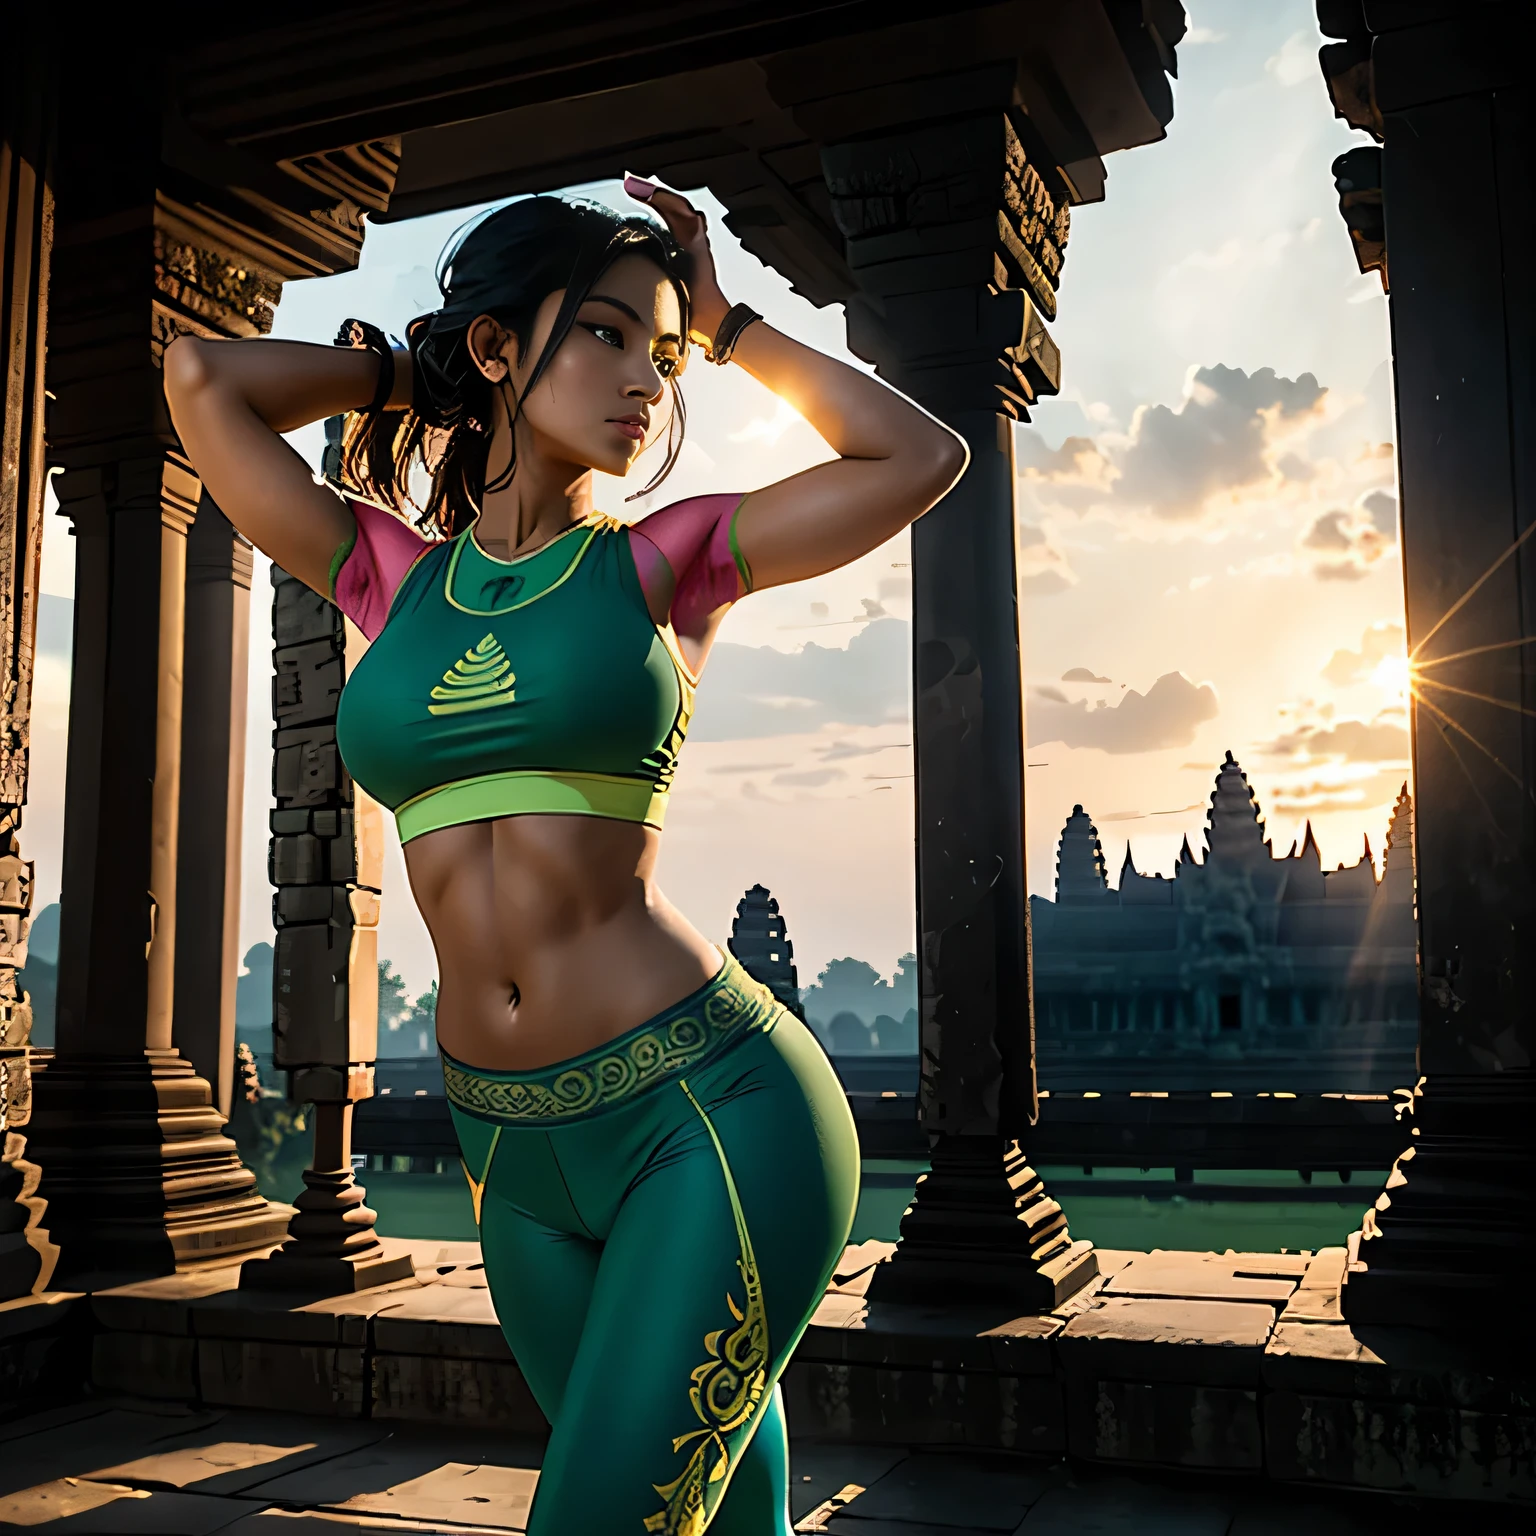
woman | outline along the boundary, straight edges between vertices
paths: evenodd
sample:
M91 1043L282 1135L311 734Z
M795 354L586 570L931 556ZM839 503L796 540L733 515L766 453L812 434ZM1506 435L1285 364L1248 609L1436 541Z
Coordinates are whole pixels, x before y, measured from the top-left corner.
M668 903L654 882L662 815L699 675L724 612L745 593L829 571L877 547L937 502L965 468L963 442L901 395L783 335L720 293L702 216L678 195L629 179L667 224L550 197L518 201L483 219L454 249L440 278L444 307L409 327L409 353L396 356L373 328L348 321L349 348L179 340L166 352L166 391L178 433L211 495L256 547L345 610L373 642L342 694L337 739L354 779L396 813L410 881L439 957L439 1043L498 1318L552 1430L528 1530L534 1536L652 1532L752 1536L788 1533L787 1444L778 1380L849 1236L859 1180L855 1129L831 1067L808 1031ZM627 526L593 510L593 470L622 476L664 431L675 459L683 418L676 382L692 339L717 363L733 361L798 408L839 456L761 490L681 500ZM348 477L371 497L339 499L278 434L340 412L356 413L347 448ZM433 483L423 511L408 498L406 481L425 457Z

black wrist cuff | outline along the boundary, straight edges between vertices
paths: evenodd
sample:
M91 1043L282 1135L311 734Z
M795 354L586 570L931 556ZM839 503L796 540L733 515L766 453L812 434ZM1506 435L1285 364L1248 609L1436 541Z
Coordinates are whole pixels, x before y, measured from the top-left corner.
M725 315L708 350L708 357L711 362L722 365L729 361L740 335L751 322L764 318L747 304L735 304Z
M380 357L379 375L373 398L365 410L366 415L376 415L386 408L393 391L395 378L395 362L393 352L388 339L381 329L365 321L350 317L342 322L335 339L335 345L373 351Z

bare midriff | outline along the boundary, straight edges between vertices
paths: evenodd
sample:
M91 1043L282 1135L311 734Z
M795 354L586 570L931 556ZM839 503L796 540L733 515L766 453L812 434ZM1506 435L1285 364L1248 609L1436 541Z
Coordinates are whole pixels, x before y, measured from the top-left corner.
M436 949L439 971L437 1034L443 1051L465 1064L501 1071L538 1070L600 1046L660 1013L710 980L721 966L721 953L666 900L653 881L661 834L652 827L593 816L524 815L446 827L413 839L404 847L410 884Z

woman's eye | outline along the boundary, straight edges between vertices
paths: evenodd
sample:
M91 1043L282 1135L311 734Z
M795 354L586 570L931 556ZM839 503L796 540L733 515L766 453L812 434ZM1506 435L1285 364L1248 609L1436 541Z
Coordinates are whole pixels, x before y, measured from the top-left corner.
M624 345L623 333L618 327L600 324L587 326L591 333L606 344L622 349Z

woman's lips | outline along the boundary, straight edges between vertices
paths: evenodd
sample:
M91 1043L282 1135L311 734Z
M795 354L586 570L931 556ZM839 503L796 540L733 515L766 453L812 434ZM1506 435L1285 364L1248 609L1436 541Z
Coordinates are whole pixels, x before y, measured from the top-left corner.
M645 434L645 427L639 423L619 421L610 422L623 434L635 441L643 441Z

